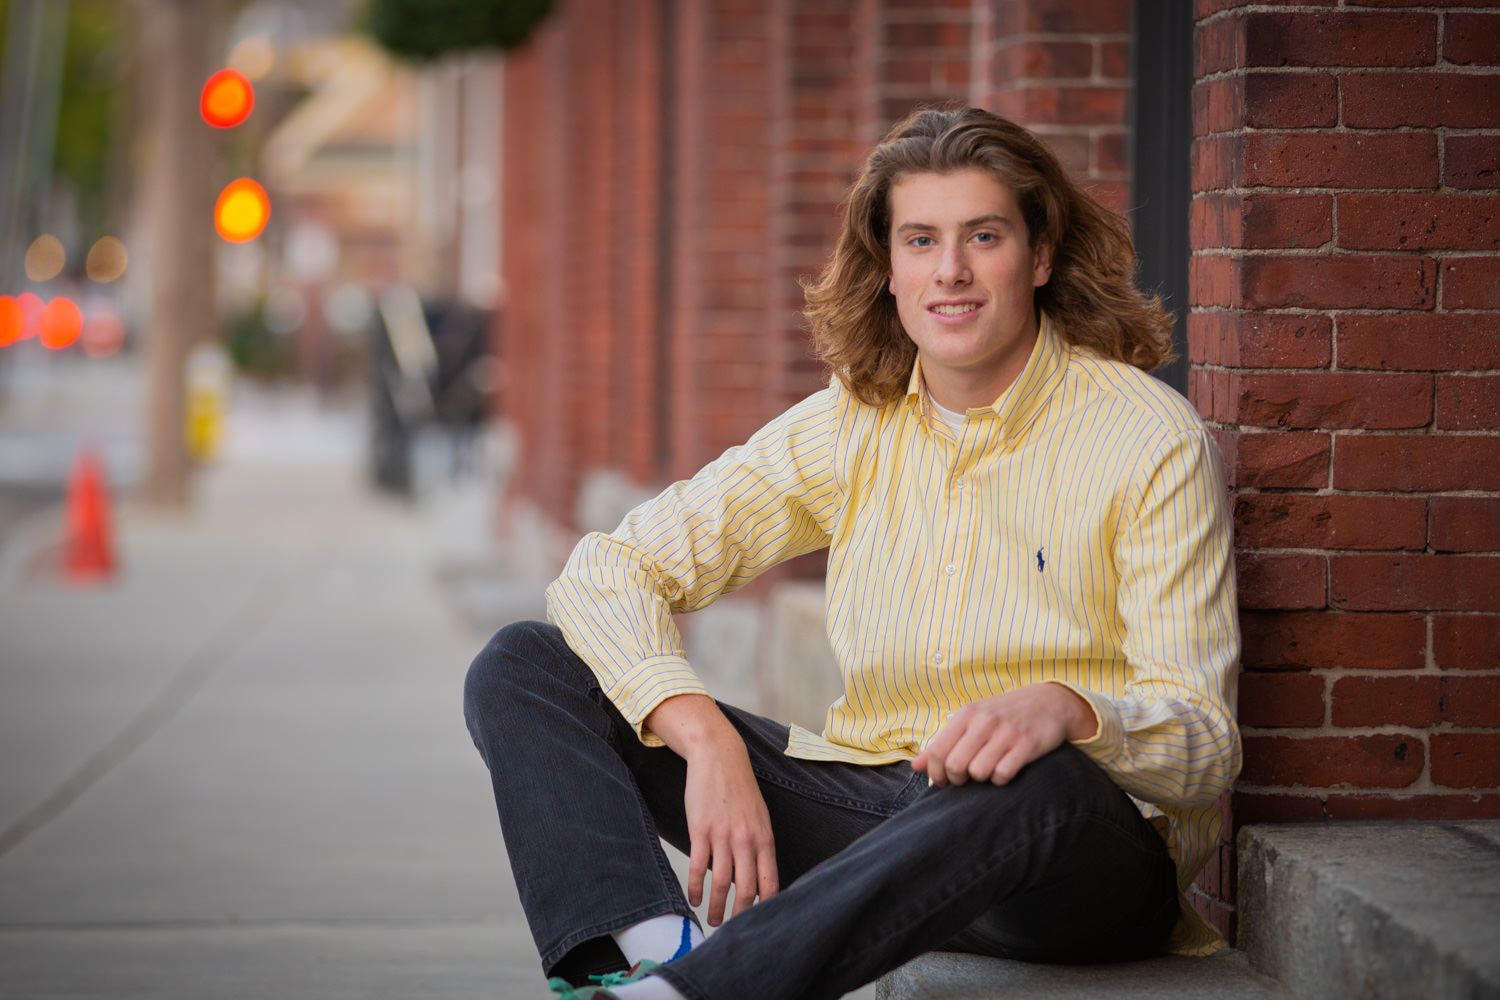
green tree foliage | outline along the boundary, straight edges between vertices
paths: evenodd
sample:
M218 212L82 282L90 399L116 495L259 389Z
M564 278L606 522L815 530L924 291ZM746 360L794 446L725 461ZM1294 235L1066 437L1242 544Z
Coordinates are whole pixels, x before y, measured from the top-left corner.
M79 197L81 221L87 229L104 226L112 169L126 161L110 143L124 138L114 133L116 102L123 89L119 86L119 48L124 31L118 4L75 0L71 8L65 52L54 171L72 181Z
M120 4L114 0L75 0L69 7L61 70L57 126L51 158L54 179L70 185L77 198L81 226L86 232L104 226L110 187L115 181L109 171L121 161L110 144L122 138L112 134L120 90L118 69L123 28ZM7 0L0 0L0 53L4 49L9 10Z
M553 8L555 0L368 0L363 20L364 27L383 47L396 56L413 61L428 61L450 53L480 49L508 49L520 46Z

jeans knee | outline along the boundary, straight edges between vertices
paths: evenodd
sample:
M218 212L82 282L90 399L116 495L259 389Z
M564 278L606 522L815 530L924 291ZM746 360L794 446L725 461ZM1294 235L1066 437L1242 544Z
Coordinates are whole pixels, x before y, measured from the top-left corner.
M490 713L503 710L504 706L518 701L520 693L552 687L559 682L571 688L586 688L597 684L589 669L568 646L559 628L547 622L526 620L509 624L498 630L469 666L464 685L465 715L471 718L480 709Z
M518 682L517 665L531 658L527 653L536 645L540 629L549 627L546 623L531 621L518 621L505 626L496 632L472 662L467 672L464 685L464 704L466 715L472 715L479 705L492 705L500 693L509 685Z

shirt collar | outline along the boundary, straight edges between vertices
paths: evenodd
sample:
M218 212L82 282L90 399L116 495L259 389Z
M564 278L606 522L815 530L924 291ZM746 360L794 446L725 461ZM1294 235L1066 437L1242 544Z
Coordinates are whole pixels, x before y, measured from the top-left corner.
M1067 346L1055 329L1046 312L1041 312L1037 340L1022 372L989 408L999 421L1002 441L1007 444L1014 442L1038 415L1051 395L1062 382L1068 361ZM907 402L925 422L931 411L930 402L921 373L920 358L913 365L906 396Z

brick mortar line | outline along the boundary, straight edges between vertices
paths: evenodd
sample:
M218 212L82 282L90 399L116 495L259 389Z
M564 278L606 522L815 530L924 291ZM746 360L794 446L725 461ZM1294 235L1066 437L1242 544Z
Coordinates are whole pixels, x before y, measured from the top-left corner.
M1466 76L1500 76L1500 66L1471 66L1460 64L1436 64L1423 66L1239 66L1200 75L1194 77L1194 86L1226 79L1243 78L1251 74L1302 75L1332 75L1336 77L1381 74L1459 75Z
M971 10L953 10L948 8L895 10L885 9L880 11L877 16L879 26L915 24L919 25L934 24L940 25L957 24L973 26L975 21Z
M1438 178L1438 189L1446 193L1449 189L1445 182L1447 176L1446 165L1446 158L1447 132L1445 126L1438 126L1434 131L1437 140Z
M1422 548L1363 548L1359 549L1298 546L1258 547L1235 544L1236 553L1263 555L1284 555L1338 557L1363 556L1390 556L1394 557L1423 556L1473 560L1500 560L1500 551L1494 550L1425 552L1425 540ZM1445 609L1410 609L1422 613L1442 613ZM1328 498L1337 498L1339 494L1328 494ZM1273 494L1247 494L1255 496L1277 495Z
M1500 611L1432 611L1428 610L1418 611L1355 611L1339 608L1330 608L1307 612L1286 612L1290 613L1311 613L1325 615L1358 617L1372 615L1394 615L1411 616L1420 615L1430 619L1439 615L1454 617L1487 618L1500 618ZM1256 613L1283 613L1270 609L1246 609ZM1494 667L1471 672L1485 672L1500 671L1500 667ZM1464 668L1446 668L1446 670L1464 672Z
M1241 433L1256 431L1269 434L1298 433L1328 433L1334 435L1336 441L1339 435L1353 437L1376 436L1457 439L1500 439L1500 431L1492 430L1448 429L1434 430L1426 426L1415 428L1344 428L1333 430L1322 428L1286 428L1251 426L1245 425ZM1409 491L1391 490L1386 491L1394 494L1415 493L1440 493L1444 495L1487 495L1495 491L1437 491L1417 489ZM1243 425L1224 425L1230 430Z
M1019 32L1014 34L998 36L988 43L990 56L1007 47L1034 42L1084 44L1130 43L1131 37L1129 33L1093 32Z
M1276 13L1294 13L1301 12L1331 14L1338 10L1324 6L1298 5L1247 4L1214 12L1204 17L1195 17L1195 27L1202 27L1224 20L1238 17L1245 13L1271 12Z
M1402 786L1348 787L1346 783L1330 787L1306 786L1260 786L1236 783L1233 790L1238 792L1283 794L1292 789L1302 789L1315 794L1388 794L1399 791L1411 796L1452 793L1476 795L1493 793L1500 790L1500 786L1486 786L1483 790L1440 785L1431 780L1431 749L1424 744L1423 765L1417 777L1409 784Z
M1335 16L1341 13L1357 14L1392 15L1407 13L1432 13L1440 16L1451 13L1495 13L1495 7L1477 6L1446 7L1434 6L1414 6L1395 9L1372 7L1356 7L1342 6L1335 8L1302 4L1277 5L1252 3L1215 12L1204 17L1195 18L1195 26L1200 28L1223 20L1235 18L1248 13L1312 13Z
M1468 189L1443 186L1435 187L1381 188L1344 188L1300 186L1296 187L1278 187L1265 185L1239 186L1199 189L1192 192L1194 201L1201 196L1292 195L1412 195L1428 197L1452 197L1468 192L1479 196L1500 197L1500 188L1490 189ZM1401 253L1418 253L1423 251L1390 251ZM1491 254L1500 254L1500 249L1487 251ZM1199 249L1221 249L1207 247Z
M1335 130L1348 128L1345 119L1345 111L1344 106L1345 90L1340 74L1333 74L1335 90ZM1442 177L1440 172L1438 179L1441 183Z
M1077 89L1085 87L1116 87L1128 90L1130 83L1129 78L1089 76L1087 77L1014 77L994 87L995 93L1003 93L1031 87L1040 87L1046 89Z
M1095 133L1106 134L1128 134L1129 130L1125 125L1104 124L1093 122L1084 122L1076 124L1062 123L1043 123L1027 126L1028 129L1042 139L1075 136L1082 132L1091 135Z
M1433 437L1442 436L1452 438L1500 438L1500 430L1448 429L1435 430L1428 426L1413 428L1349 428L1325 429L1337 439L1340 435L1351 436L1379 436Z
M1238 137L1247 135L1278 134L1306 135L1310 133L1340 135L1357 135L1436 134L1441 138L1452 137L1492 137L1500 135L1500 126L1480 127L1441 125L1425 126L1398 125L1389 127L1336 126L1273 126L1269 127L1241 125L1234 128L1197 134L1192 138L1199 140L1223 137Z
M1337 316L1348 315L1360 317L1388 316L1401 317L1417 314L1459 318L1500 318L1500 309L1436 309L1432 310L1410 309L1342 307L1325 308L1287 307L1247 308L1242 307L1193 306L1190 313L1196 315L1216 315L1220 314L1245 316L1256 315L1289 316ZM1431 369L1438 372L1446 369Z
M1336 735L1345 736L1401 736L1414 735L1421 739L1431 735L1475 735L1500 734L1500 726L1456 727L1451 721L1431 724L1405 725L1394 723L1387 723L1363 726L1340 726ZM1302 738L1331 735L1321 727L1304 726L1286 727L1241 726L1242 733L1250 735L1282 735Z
M1410 669L1351 668L1325 667L1271 668L1267 669L1242 667L1242 671L1264 676L1317 674L1335 679L1346 677L1373 678L1390 677L1396 678L1419 679L1430 677L1455 677L1476 676L1481 678L1500 679L1500 669L1472 670L1462 668Z
M1500 257L1500 245L1494 248L1464 249L1433 248L1409 250L1393 250L1384 248L1362 249L1325 245L1313 248L1293 247L1252 248L1248 247L1204 247L1193 250L1191 256L1195 258L1214 258L1241 259L1255 257L1361 258L1378 257L1395 257L1413 260L1434 259L1471 259L1491 257ZM1433 312L1437 310L1412 307L1409 312ZM1500 312L1500 310L1468 310L1475 312ZM1335 307L1329 307L1328 311L1342 311Z
M1500 790L1500 786L1487 786L1480 788L1470 788L1445 786L1419 780L1408 786L1347 787L1343 785L1327 788L1312 786L1263 786L1235 783L1232 790L1239 793L1252 794L1272 794L1289 798L1302 798L1314 800L1330 795L1376 797L1399 801L1433 796L1474 798L1484 796L1494 797Z
M1405 494L1371 490L1338 490L1328 487L1311 488L1307 487L1242 487L1235 490L1237 496L1309 496L1319 498L1339 498L1343 497L1389 499L1410 499L1415 500L1435 498L1452 499L1472 499L1483 500L1500 499L1500 494L1495 491L1473 491L1437 494L1426 493L1416 494ZM1500 608L1490 612L1463 612L1478 614L1500 614ZM1492 553L1496 550L1478 550L1482 553ZM1423 612L1412 613L1461 613L1457 612ZM1368 613L1349 611L1353 614ZM1442 553L1447 554L1465 554L1461 553Z

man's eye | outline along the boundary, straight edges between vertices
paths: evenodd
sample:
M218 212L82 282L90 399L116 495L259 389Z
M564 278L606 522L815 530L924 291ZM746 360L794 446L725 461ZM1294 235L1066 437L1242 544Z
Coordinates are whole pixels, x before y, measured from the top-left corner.
M924 247L932 245L932 241L931 237L924 235L919 235L912 238L909 242L910 245L916 247Z
M995 233L987 232L976 233L973 239L979 242L986 243L992 243L997 241L998 238Z

